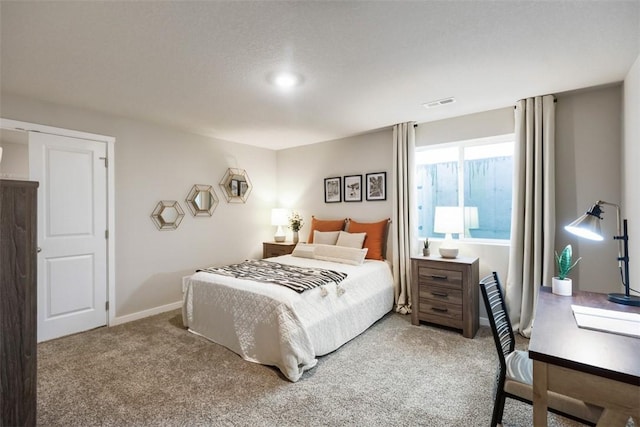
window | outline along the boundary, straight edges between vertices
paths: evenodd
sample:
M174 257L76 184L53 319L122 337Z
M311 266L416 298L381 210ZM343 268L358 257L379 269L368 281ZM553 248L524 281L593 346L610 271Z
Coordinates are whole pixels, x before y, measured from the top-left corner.
M469 239L510 240L514 134L422 147L416 150L416 175L418 190L418 222L419 238L445 236L434 231L435 206L456 206L464 208L465 230L459 237Z

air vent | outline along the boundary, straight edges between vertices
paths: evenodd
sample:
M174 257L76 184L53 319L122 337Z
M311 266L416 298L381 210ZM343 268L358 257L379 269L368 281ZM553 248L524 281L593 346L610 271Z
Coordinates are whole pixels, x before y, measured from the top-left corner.
M450 104L455 102L455 98L451 97L447 98L443 99L437 100L422 104L426 109L438 107L444 105Z

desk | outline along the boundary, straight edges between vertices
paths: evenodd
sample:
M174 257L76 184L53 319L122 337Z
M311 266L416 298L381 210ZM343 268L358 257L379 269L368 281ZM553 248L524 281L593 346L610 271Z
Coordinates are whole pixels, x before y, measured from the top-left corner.
M605 294L575 291L571 297L555 296L548 287L543 287L539 294L534 325L529 345L529 356L533 361L533 412L534 426L547 426L547 389L605 408L598 425L624 425L629 416L633 416L636 423L640 420L640 339L610 333L578 328L572 313L571 304L614 310L640 313L640 307L623 306L608 301Z

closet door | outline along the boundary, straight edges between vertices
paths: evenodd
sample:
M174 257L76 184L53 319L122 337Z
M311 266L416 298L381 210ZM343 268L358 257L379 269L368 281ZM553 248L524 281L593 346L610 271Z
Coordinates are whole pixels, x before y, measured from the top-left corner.
M102 142L36 132L29 132L30 177L40 182L38 222L38 243L42 250L38 258L38 342L43 341L107 325L107 190L106 143Z

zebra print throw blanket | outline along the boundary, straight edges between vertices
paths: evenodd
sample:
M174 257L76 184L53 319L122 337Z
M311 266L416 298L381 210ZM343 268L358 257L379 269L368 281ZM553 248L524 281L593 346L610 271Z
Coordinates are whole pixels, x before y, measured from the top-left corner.
M301 293L307 290L334 282L338 284L347 277L347 273L324 269L292 266L273 262L258 260L248 260L241 263L229 265L221 267L213 267L195 270L200 273L200 271L243 279L276 284L287 287L299 293Z

